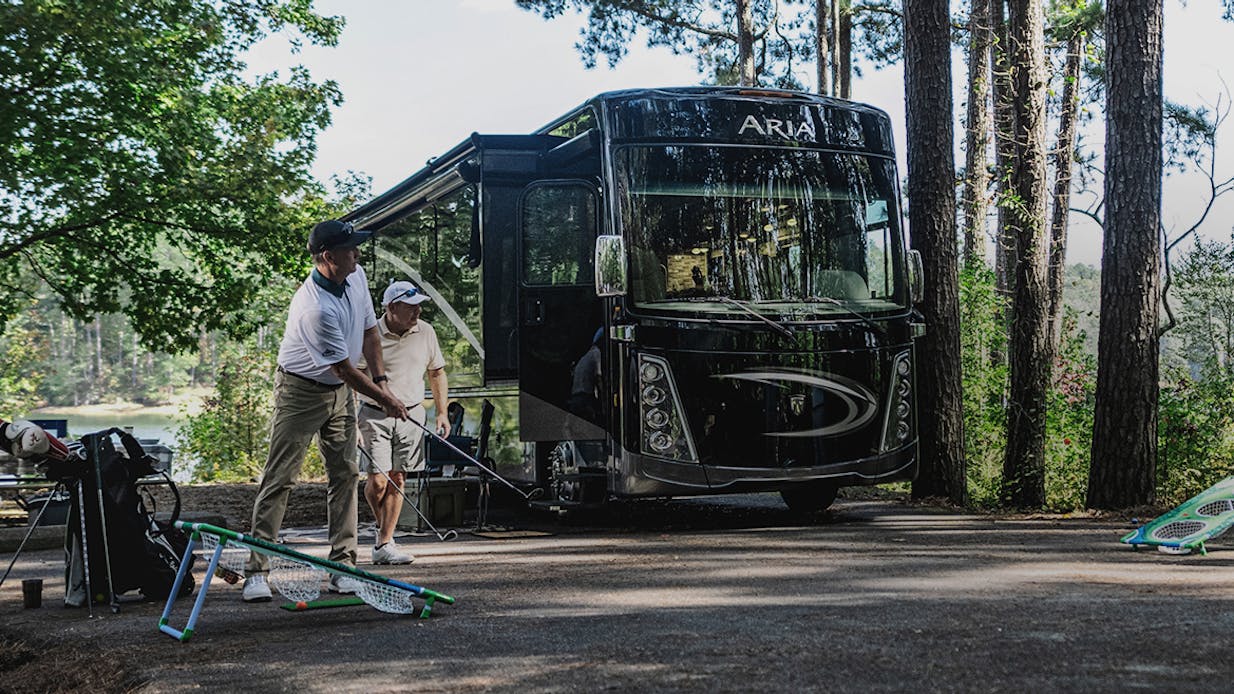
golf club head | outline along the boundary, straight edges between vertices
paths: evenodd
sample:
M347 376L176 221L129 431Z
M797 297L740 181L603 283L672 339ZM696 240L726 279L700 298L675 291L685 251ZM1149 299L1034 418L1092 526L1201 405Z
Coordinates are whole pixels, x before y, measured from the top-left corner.
M544 488L536 487L531 490L526 496L527 501L532 501L537 499L543 496Z
M457 538L458 534L456 530L450 529L443 533L439 537L440 541L444 542L453 540Z

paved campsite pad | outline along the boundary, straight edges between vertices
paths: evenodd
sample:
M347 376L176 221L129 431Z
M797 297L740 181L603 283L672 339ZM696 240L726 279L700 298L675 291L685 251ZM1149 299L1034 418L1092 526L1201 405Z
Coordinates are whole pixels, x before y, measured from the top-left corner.
M59 552L43 551L24 556L0 593L0 683L16 692L48 689L64 664L55 650L69 649L75 668L110 667L95 674L141 685L143 691L218 690L368 691L395 688L410 690L713 690L768 689L1008 691L1149 689L1227 692L1234 669L1227 654L1234 625L1234 551L1227 536L1212 544L1208 557L1173 557L1118 544L1130 524L1114 520L976 516L888 501L843 501L818 525L802 525L768 495L619 505L607 514L562 526L528 517L523 526L551 530L554 536L489 540L466 534L447 544L426 537L404 540L419 557L412 566L380 567L381 573L451 593L459 600L425 620L382 614L367 607L289 612L273 604L243 605L238 588L215 582L194 639L183 645L156 631L159 604L134 604L88 621L85 611L55 608L62 589ZM19 578L44 576L49 608L22 610ZM306 543L314 533L298 533L299 547L324 556L326 545ZM11 670L17 640L33 660ZM623 516L636 528L616 527Z

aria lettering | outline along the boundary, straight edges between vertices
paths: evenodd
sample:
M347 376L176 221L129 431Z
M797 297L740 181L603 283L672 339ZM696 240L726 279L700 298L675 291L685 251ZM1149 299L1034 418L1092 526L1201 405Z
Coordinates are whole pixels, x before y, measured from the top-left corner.
M808 121L795 122L791 120L784 120L772 118L765 118L761 121L753 115L748 115L739 130L738 135L744 135L748 130L752 130L763 136L777 136L785 139L796 140L806 139L815 140L815 132L812 124Z

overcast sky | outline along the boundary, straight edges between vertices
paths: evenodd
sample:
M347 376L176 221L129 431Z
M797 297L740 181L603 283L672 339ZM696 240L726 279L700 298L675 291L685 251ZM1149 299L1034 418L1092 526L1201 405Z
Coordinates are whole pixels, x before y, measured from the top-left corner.
M285 40L275 38L259 46L249 58L252 70L264 73L296 64L306 65L317 79L334 79L340 86L346 102L335 112L333 125L320 136L315 175L323 181L351 169L372 176L374 192L383 192L475 131L485 133L527 133L598 93L621 88L692 85L701 81L692 58L635 43L619 66L611 69L602 61L595 70L584 70L574 46L584 19L572 14L549 22L516 7L513 0L317 0L316 9L323 14L346 16L347 25L336 48L310 48L290 56ZM1189 104L1212 103L1223 88L1221 79L1234 80L1234 24L1221 21L1217 0L1190 0L1185 6L1174 0L1166 2L1165 85L1167 98ZM888 111L893 120L904 175L904 96L902 71L896 67L880 71L868 70L855 82L853 97ZM1167 226L1181 231L1191 225L1205 200L1206 180L1190 178L1166 181L1164 218ZM1100 228L1075 216L1068 262L1100 263ZM1222 199L1203 229L1206 236L1228 240L1234 221L1234 194ZM1234 176L1234 121L1221 137L1225 164L1218 160L1218 176ZM965 73L958 53L953 76L959 89ZM957 119L962 101L956 97Z

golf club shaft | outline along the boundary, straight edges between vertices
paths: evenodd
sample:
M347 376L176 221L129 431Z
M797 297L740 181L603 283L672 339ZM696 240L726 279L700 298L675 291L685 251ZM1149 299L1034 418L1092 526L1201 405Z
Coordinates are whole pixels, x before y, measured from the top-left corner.
M85 519L85 495L82 479L78 478L77 482L79 523L81 528L81 541L83 572L89 616L93 620L93 595L90 574L90 566L87 546L88 542L87 529Z
M501 476L496 472L483 464L451 443L444 437L423 424L414 419L409 417L409 420L415 424L420 428L469 462L496 479L521 496L526 500L530 501L532 497Z
M26 543L38 527L41 520L52 500L54 496L55 490L60 488L59 483L53 490L53 491L48 497L31 524L28 530L15 552L10 563L2 576L0 576L0 587L8 577L11 571L22 551Z
M394 488L405 502L412 507L419 517L436 535L440 541L445 541L450 538L443 535L420 510L417 505L406 496L402 487L394 483L392 479L388 473L377 466L370 454L362 447L358 447L358 450L362 452L369 461L370 467L380 472L387 481L388 484Z

